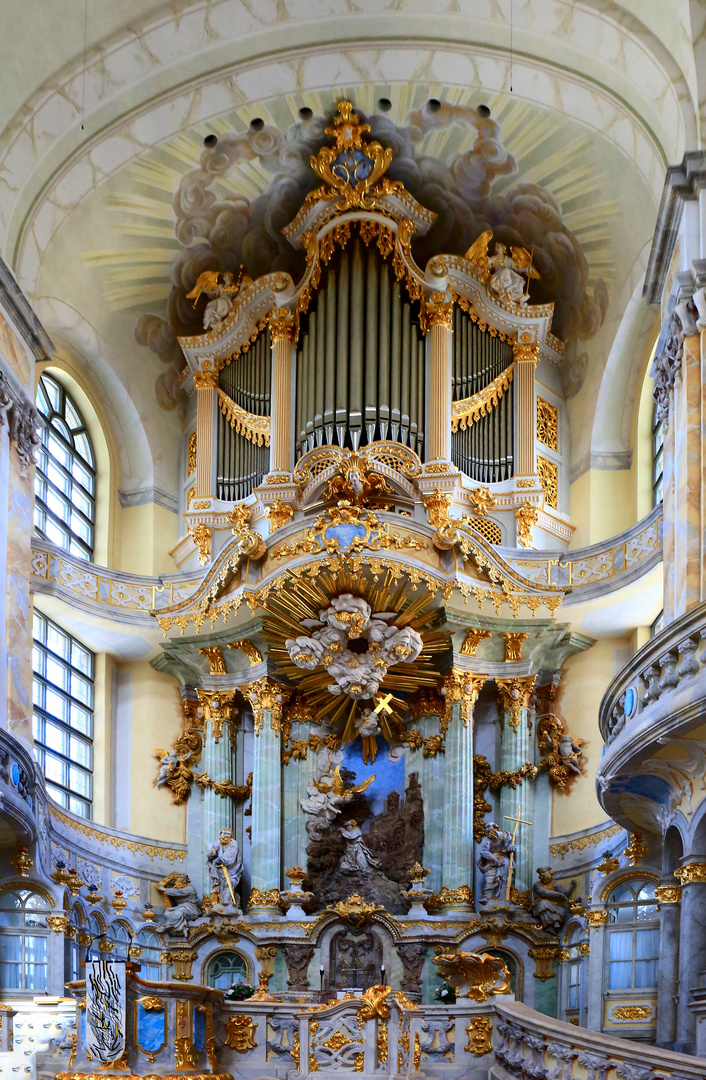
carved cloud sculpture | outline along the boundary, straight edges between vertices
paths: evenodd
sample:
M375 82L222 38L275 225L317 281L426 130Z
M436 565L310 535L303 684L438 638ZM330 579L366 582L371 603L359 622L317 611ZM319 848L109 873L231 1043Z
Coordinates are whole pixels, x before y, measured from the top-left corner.
M347 694L354 699L361 701L375 697L390 667L399 663L412 663L422 652L423 642L419 633L408 627L399 627L389 622L396 614L392 612L372 613L370 606L364 599L346 593L333 598L329 607L319 611L319 621L306 621L305 627L313 633L286 640L285 645L291 660L297 667L311 671L322 665L334 680L327 688L332 695Z

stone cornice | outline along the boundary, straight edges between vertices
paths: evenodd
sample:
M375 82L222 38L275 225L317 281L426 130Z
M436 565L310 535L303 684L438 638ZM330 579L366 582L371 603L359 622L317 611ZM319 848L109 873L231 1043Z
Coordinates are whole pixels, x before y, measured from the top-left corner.
M706 150L687 152L681 163L667 169L643 291L643 295L648 304L660 303L668 269L673 255L685 202L697 199L700 191L706 188Z

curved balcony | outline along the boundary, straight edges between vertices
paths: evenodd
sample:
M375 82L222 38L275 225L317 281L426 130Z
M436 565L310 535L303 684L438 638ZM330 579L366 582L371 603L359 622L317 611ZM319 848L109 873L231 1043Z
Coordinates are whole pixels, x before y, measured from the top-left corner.
M659 821L661 809L678 803L687 791L689 775L698 764L689 760L693 750L687 734L702 723L706 697L706 652L702 639L706 639L706 606L704 602L673 622L635 654L609 685L601 704L598 723L605 745L604 757L597 775L598 797L608 814L628 827L636 821L636 813ZM667 743L682 742L678 755L666 752Z
M75 558L48 541L35 537L32 542L31 592L56 597L84 611L141 629L155 628L155 623L149 611L169 607L194 595L210 569L153 577L123 573ZM497 549L505 561L540 588L544 586L562 586L569 590L564 603L569 604L609 592L630 584L654 567L662 559L662 509L660 505L629 530L598 544L570 552L551 552L501 547Z

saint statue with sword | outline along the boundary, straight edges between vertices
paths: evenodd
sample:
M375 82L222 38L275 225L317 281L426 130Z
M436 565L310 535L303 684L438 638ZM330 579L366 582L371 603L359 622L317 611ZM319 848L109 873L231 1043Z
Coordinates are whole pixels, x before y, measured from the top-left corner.
M240 899L237 890L242 874L242 861L237 843L230 829L222 829L219 834L219 841L210 845L207 855L207 865L216 900L213 910L221 914L241 914Z

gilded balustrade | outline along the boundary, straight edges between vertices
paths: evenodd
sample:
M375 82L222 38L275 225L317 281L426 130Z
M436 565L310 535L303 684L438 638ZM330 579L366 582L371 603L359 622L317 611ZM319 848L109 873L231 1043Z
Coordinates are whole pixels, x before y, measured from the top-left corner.
M155 626L150 612L183 603L195 592L204 576L204 571L155 577L126 574L75 558L49 542L35 537L32 544L31 588L34 593L48 593L97 614L102 611L112 619L144 628ZM500 549L506 562L540 588L544 586L570 586L572 591L563 603L577 602L584 589L606 587L610 589L620 587L623 578L631 579L635 571L648 568L661 558L662 516L660 506L639 524L605 544L566 553L530 551L525 555L514 549Z

